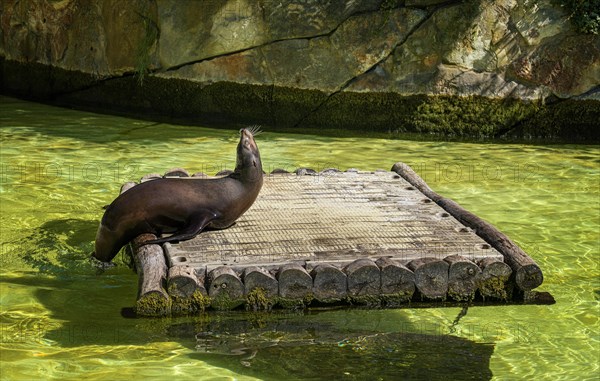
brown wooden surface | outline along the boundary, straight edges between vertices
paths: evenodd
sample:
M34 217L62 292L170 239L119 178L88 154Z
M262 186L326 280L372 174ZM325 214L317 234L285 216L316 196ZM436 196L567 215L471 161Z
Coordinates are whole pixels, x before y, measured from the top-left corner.
M398 295L407 300L411 299L415 291L415 277L413 272L405 266L398 262L390 258L385 257L380 259L375 263L381 268L381 291L382 295Z
M279 283L279 296L288 299L301 299L312 293L313 283L313 279L303 267L297 264L292 263L281 266L277 275L277 279Z
M340 300L347 295L347 277L345 273L335 266L330 264L320 264L313 269L310 274L313 279L313 290L314 296L317 300L324 301Z
M302 264L338 263L343 267L359 258L378 259L385 256L393 258L404 264L416 258L431 257L442 259L446 256L460 254L474 261L489 257L503 258L494 248L482 249L484 241L433 202L429 202L425 196L394 172L327 172L313 175L279 174L266 176L262 190L253 206L228 229L201 232L196 238L165 247L169 258L185 258L185 263L192 266L206 266L210 268L227 265L240 269L250 265L264 266L294 262Z
M509 282L512 274L512 269L505 263L491 258L487 258L479 262L479 265L482 269L481 278L479 284L479 291L484 298L491 298L503 300L508 300L512 295L512 286Z
M475 298L475 294L479 286L482 271L478 266L467 258L462 256L450 256L443 259L449 264L448 287L448 293L451 298L457 301L471 301Z
M392 169L428 197L466 226L475 230L477 235L481 237L494 248L504 255L504 260L511 268L516 275L515 280L516 285L522 290L528 291L542 284L543 280L543 274L541 270L534 260L504 234L487 222L470 212L466 210L453 200L443 197L431 190L427 184L407 165L403 163L396 163Z
M158 245L143 245L144 241L156 239L156 236L152 234L142 234L135 239L132 243L132 249L135 265L138 275L138 295L136 305L137 313L141 315L151 316L160 315L164 315L170 312L166 310L170 304L168 295L165 289L168 269L165 260L162 248ZM153 308L156 306L160 308ZM157 303L153 299L158 301Z
M429 257L427 258L416 259L408 263L407 267L413 271L415 275L415 285L423 298L431 300L445 300L448 290L448 270L449 266L447 262L434 258Z

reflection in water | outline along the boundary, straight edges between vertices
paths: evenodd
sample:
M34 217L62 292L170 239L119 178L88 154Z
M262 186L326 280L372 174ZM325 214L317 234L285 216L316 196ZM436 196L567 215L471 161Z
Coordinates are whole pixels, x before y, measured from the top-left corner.
M309 316L282 313L284 314L257 314L240 316L235 314L210 314L206 319L172 325L168 330L169 336L179 337L184 340L194 338L195 353L190 356L220 367L263 379L281 380L300 375L304 379L385 379L490 379L492 375L489 366L493 345L473 342L463 338L440 334L424 334L407 331L384 333L341 329L335 324L320 321Z

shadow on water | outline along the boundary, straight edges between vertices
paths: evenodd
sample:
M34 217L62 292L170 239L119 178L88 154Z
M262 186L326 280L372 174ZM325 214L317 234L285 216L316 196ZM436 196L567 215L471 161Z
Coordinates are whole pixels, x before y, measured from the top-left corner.
M188 340L192 337L195 351L190 357L243 374L267 380L296 379L350 379L354 380L379 379L491 379L489 364L494 347L490 344L481 344L454 336L431 333L421 333L409 324L397 324L391 332L362 327L362 319L388 320L393 314L382 311L339 310L306 315L300 314L260 315L247 319L248 315L209 319L200 324L186 323L172 325L169 330L170 335Z
M6 331L19 330L20 338L49 342L64 348L73 348L91 346L142 346L160 342L176 342L189 350L188 359L265 380L298 379L349 379L353 380L374 379L491 379L490 360L494 350L493 344L479 343L447 334L447 327L440 325L425 326L411 322L401 310L373 310L347 309L305 312L277 311L258 313L238 311L224 313L210 312L192 317L145 319L124 318L120 313L122 308L133 304L137 288L137 277L129 269L117 267L100 274L76 274L71 277L54 277L32 273L24 276L2 279L5 285L32 289L35 300L48 311L45 317L32 314L24 323L15 319L8 310L2 318Z
M265 380L341 378L354 379L491 379L489 363L494 347L490 344L484 344L445 334L447 327L440 326L424 328L408 320L401 310L371 310L349 309L303 312L277 311L266 313L235 312L222 313L212 312L193 317L150 319L133 319L122 317L121 310L134 305L137 288L137 276L123 264L100 273L87 261L98 222L79 219L60 219L46 222L24 239L24 261L36 271L4 278L3 283L9 288L29 291L48 313L44 314L34 311L24 319L10 311L3 312L4 336L10 331L14 340L51 341L63 347L142 345L158 342L176 341L191 351L189 358Z
M93 249L93 243L98 225L98 221L69 218L47 221L35 229L27 236L19 241L18 248L23 261L32 268L40 272L59 276L64 274L85 273L89 272L89 256Z

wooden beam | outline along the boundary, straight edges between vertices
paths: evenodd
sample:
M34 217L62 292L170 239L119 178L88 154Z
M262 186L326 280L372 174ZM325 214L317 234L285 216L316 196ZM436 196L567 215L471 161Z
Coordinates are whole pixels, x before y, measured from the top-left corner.
M425 181L406 164L398 162L391 169L436 203L464 225L474 230L476 234L487 242L504 256L504 260L511 268L515 275L515 283L521 290L528 291L534 289L543 283L543 275L541 270L534 260L505 235L492 225L465 209L453 200L441 196L429 188Z

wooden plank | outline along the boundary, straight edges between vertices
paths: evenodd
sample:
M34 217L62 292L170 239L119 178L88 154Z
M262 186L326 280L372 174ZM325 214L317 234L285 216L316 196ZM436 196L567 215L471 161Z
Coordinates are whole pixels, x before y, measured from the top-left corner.
M421 257L443 258L452 255L461 255L475 261L488 257L503 258L494 248L482 249L485 242L470 229L466 228L436 204L424 202L425 196L394 172L337 172L329 171L311 175L281 174L266 176L263 188L255 204L230 229L204 232L194 239L167 247L167 257L185 257L186 264L213 267L225 265L241 268L250 265L275 263L300 262L331 263L337 261L351 262L358 258L366 257L375 260L383 256L394 257L404 264Z

